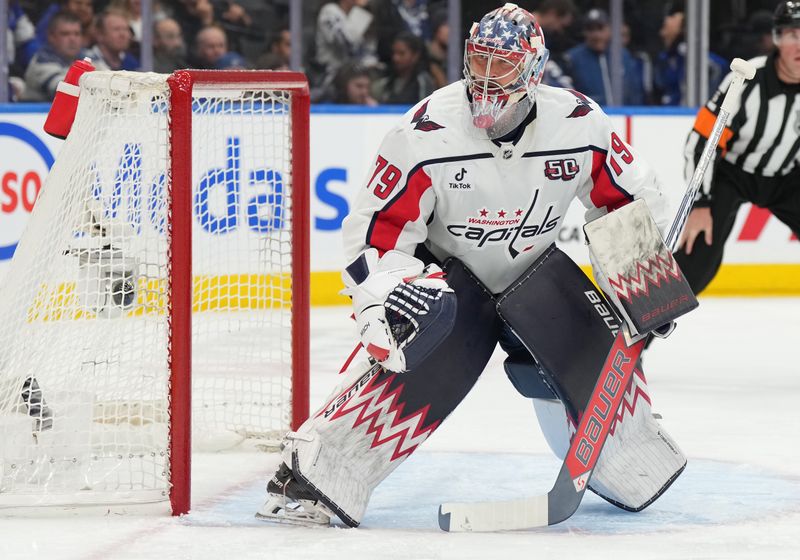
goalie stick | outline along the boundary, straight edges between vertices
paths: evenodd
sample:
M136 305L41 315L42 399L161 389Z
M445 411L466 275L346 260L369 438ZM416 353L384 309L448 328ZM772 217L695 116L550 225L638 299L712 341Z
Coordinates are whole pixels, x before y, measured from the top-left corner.
M562 522L572 516L579 506L608 435L616 413L629 384L645 343L644 338L633 343L624 324L613 343L580 421L554 485L548 494L506 501L473 503L444 503L439 507L439 525L442 530L452 532L484 532L527 529L552 525ZM706 170L713 157L733 105L740 96L744 81L753 77L755 69L750 63L736 58L730 65L734 75L721 106L713 128L665 241L668 248L673 252L685 224Z

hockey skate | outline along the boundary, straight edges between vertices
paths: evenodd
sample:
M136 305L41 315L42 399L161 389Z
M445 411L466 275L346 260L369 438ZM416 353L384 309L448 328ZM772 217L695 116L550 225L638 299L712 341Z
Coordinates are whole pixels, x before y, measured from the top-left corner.
M313 491L294 478L292 470L283 462L278 470L268 483L267 488L268 495L265 503L255 515L262 520L289 524L311 526L328 526L333 515L331 511L319 501Z

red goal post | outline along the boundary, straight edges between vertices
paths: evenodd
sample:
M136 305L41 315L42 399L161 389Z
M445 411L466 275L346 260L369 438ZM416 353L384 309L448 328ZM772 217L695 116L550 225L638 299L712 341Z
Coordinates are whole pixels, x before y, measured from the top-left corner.
M170 152L172 181L171 210L174 228L170 243L171 287L172 300L169 307L170 320L173 326L170 332L191 332L192 298L191 234L192 204L192 118L193 92L196 87L241 88L277 89L289 92L291 101L291 170L293 188L292 255L292 387L293 400L291 428L296 430L309 414L309 290L310 278L309 255L309 122L310 102L308 82L304 74L295 72L187 70L175 72L168 80L171 98L170 108L171 132ZM173 418L170 429L170 444L172 479L170 494L173 515L187 514L190 508L191 470L191 336L176 341L171 335L171 387L170 396ZM175 423L176 416L184 420Z

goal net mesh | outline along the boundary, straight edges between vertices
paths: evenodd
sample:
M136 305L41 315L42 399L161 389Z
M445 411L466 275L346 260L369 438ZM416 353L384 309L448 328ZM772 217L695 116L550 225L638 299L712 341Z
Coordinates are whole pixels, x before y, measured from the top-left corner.
M168 75L96 72L83 76L76 121L46 181L0 292L0 506L133 502L166 499L170 485L169 450L169 344L168 295L171 260L168 235L173 226L169 210L171 136L185 133L170 126ZM249 437L274 442L290 425L292 400L291 369L292 246L291 101L288 93L233 85L194 89L192 109L192 308L193 445L216 450L232 446Z

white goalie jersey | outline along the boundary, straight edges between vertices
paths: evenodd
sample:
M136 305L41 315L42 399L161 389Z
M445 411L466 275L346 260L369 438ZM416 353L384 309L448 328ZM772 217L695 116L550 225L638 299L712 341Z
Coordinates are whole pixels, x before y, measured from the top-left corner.
M540 85L536 92L536 105L527 119L508 142L479 138L471 120L464 83L458 82L441 89L412 108L385 137L367 180L343 226L345 255L349 263L370 246L382 253L394 249L413 255L417 245L423 242L440 261L452 255L462 260L489 289L498 294L517 278L556 238L570 203L577 197L587 209L587 222L639 198L644 199L663 233L667 225L666 206L659 182L649 166L620 138L599 106L579 92Z

